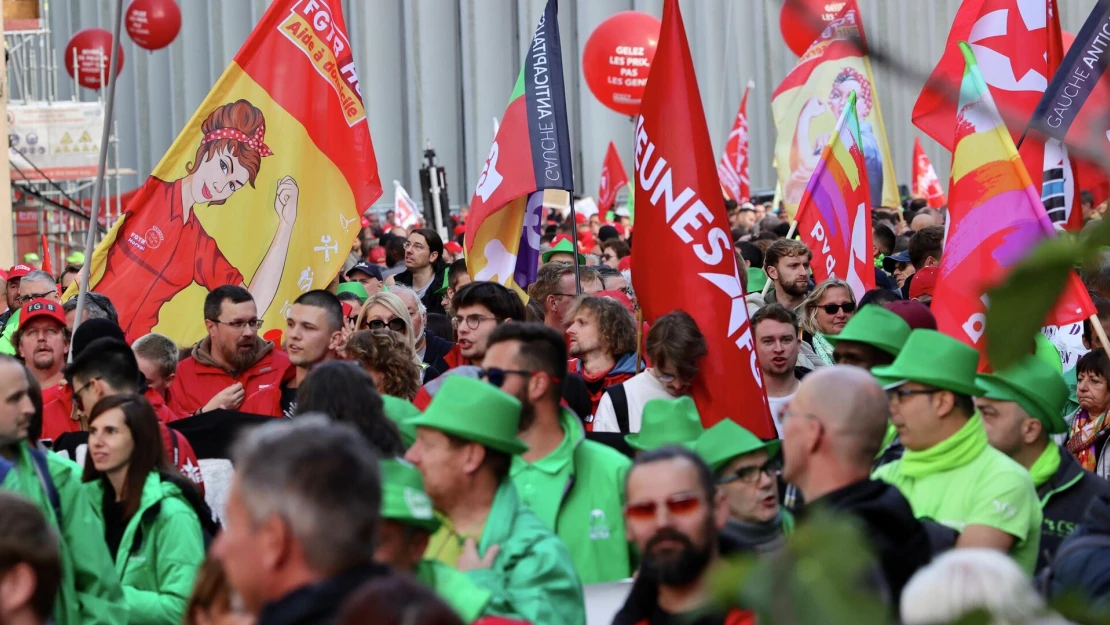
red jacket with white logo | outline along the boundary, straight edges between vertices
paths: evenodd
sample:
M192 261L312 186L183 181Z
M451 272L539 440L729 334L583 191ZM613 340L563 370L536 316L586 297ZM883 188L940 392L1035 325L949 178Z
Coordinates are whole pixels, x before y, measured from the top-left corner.
M255 363L235 376L216 365L210 355L210 338L205 338L195 347L193 355L178 364L176 376L169 392L169 407L176 419L188 417L200 410L218 393L236 382L243 383L245 398L237 410L246 413L282 417L280 402L280 384L287 369L293 366L283 352L273 349L273 344L258 337Z

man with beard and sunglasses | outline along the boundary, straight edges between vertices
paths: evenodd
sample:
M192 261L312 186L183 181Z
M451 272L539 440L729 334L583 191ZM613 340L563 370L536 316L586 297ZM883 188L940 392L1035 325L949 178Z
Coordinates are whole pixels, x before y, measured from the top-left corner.
M580 579L586 584L620 580L630 577L633 571L632 558L622 522L623 484L630 462L624 455L609 447L586 439L582 422L574 413L560 405L566 374L566 345L558 331L540 323L512 323L499 326L490 334L483 362L482 378L522 402L518 436L530 449L512 458L510 476L524 502L568 546Z
M209 292L205 299L204 314L207 336L197 343L190 357L181 361L169 395L171 410L180 417L218 409L225 409L276 417L282 417L280 402L280 383L291 364L285 354L275 349L274 344L259 337L257 331L261 324L253 297L247 289L233 285L224 285Z
M671 445L638 455L627 476L625 518L630 540L635 542L642 559L639 574L626 602L613 621L614 625L740 625L754 622L753 614L736 609L723 610L717 606L709 586L710 571L721 555L719 533L728 519L728 506L725 494L717 489L711 468L695 453L684 447Z
M800 306L810 289L809 274L812 253L805 244L795 240L780 239L773 242L764 254L764 270L773 285L765 300L768 304L777 302L793 312Z

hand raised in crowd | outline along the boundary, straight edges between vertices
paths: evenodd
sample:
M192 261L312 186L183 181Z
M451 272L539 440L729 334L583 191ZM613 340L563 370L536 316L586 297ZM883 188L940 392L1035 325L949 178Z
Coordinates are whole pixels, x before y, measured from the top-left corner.
M495 559L500 551L499 545L492 545L487 551L484 557L478 556L477 541L473 538L467 538L464 544L463 551L458 560L457 566L458 570L463 571L492 568Z
M245 397L245 391L242 383L236 382L216 394L204 407L202 411L203 412L219 409L235 410L242 404Z

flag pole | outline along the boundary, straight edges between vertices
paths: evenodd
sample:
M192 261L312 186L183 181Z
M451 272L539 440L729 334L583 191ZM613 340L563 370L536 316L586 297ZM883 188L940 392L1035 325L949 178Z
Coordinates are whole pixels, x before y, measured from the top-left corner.
M635 316L636 322L636 354L635 373L638 374L641 372L642 356L642 342L643 314L642 309L638 308L637 307Z
M798 226L798 221L796 219L791 222L791 225L785 237L786 240L790 240L793 236L796 230L797 224ZM761 292L761 296L765 297L768 290L772 281L768 280L765 283L763 288ZM764 268L765 273L767 268Z
M573 260L575 276L576 290L576 295L581 296L582 292L580 274L579 251L577 237L577 227L576 214L574 204L574 200L571 196L568 190L569 209L569 213L572 226L572 232L571 237L573 248Z
M79 275L79 292L73 325L74 333L81 323L88 292L92 258L95 244L106 171L107 152L109 147L116 88L121 30L123 10L123 0L117 0L115 9L113 35L110 45L106 97L101 141L98 159L97 176L94 183L93 195L89 215L89 223L85 243L85 261ZM72 362L73 355L72 350L68 356Z

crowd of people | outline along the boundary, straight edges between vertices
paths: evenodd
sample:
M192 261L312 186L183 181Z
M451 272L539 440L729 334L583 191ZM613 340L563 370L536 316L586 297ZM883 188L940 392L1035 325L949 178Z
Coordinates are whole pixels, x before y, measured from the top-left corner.
M1110 599L1110 358L1088 321L1081 334L1086 353L1065 372L1057 347L1040 336L1016 365L983 375L977 350L939 332L930 305L943 250L945 212L913 201L900 210L874 210L875 289L859 297L840 279L813 282L807 245L786 237L790 226L771 205L726 203L758 360L777 438L763 441L741 425L757 408L743 405L708 429L691 394L702 376L708 341L683 305L649 323L639 311L630 267L634 228L626 210L574 220L553 215L543 234L542 264L526 301L500 283L471 281L461 249L467 210L456 216L447 242L432 228L405 229L369 214L341 271L326 289L306 291L288 308L285 327L264 334L255 299L243 286L223 285L209 291L201 311L206 335L191 346L151 333L128 344L112 300L91 292L79 324L74 300L63 301L61 284L74 278L19 264L8 271L0 370L0 623L119 624L469 623L526 622L538 625L584 625L593 585L634 579L613 624L742 624L760 620L751 606L720 603L710 581L723 558L784 558L797 528L823 509L855 521L875 560L862 584L902 623L936 625L984 608L1000 623L1053 622L1044 599L1078 591L1094 604ZM1110 329L1110 260L1082 272L1102 323Z

